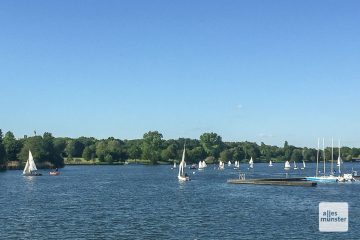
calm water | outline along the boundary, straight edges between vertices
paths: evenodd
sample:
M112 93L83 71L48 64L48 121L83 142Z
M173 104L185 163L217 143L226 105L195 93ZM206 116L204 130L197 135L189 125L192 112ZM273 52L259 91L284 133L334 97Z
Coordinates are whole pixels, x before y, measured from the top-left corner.
M169 166L151 166L130 165L126 166L68 166L62 170L62 176L22 177L20 171L0 172L0 239L173 239L271 239L276 237L280 239L360 239L360 183L321 184L314 188L304 187L238 185L227 184L226 179L238 177L238 173L230 167L220 172L210 165L204 172L191 172L192 182L179 183L176 176L178 170L171 170ZM349 203L349 231L345 233L319 233L318 228L318 204L322 201L345 201ZM270 168L263 164L255 164L254 172L246 171L248 176L284 176L283 163ZM360 170L360 163L347 164L348 169ZM289 172L293 176L306 175L303 170ZM309 165L307 170L313 176L313 165Z

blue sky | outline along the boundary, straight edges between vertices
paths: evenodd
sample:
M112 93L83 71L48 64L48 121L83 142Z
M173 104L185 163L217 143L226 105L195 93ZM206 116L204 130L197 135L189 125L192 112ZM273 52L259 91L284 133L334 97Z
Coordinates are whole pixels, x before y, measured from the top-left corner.
M226 141L263 141L268 144L282 145L285 139L291 144L301 146L316 146L318 137L341 139L345 145L360 147L358 120L360 116L358 108L360 100L360 5L359 1L273 1L242 0L208 1L93 1L89 0L39 1L0 1L0 80L1 87L0 114L0 129L13 131L16 136L29 135L36 129L38 133L51 132L56 136L94 136L101 139L111 136L123 139L141 138L144 133L150 130L159 130L166 139L182 137L198 138L203 132L216 132Z

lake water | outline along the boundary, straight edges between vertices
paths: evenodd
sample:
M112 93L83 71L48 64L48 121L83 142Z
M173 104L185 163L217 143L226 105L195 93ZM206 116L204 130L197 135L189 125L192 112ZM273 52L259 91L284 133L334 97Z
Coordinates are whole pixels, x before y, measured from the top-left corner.
M20 171L12 171L0 172L0 239L181 239L341 239L360 239L360 182L351 183L321 184L315 187L264 186L254 185L233 185L225 183L228 178L238 178L238 172L232 168L227 168L223 171L216 170L211 165L202 172L186 169L193 179L189 182L179 183L177 179L177 170L171 170L169 166L156 166L129 165L125 166L68 166L61 170L61 176L23 177ZM322 201L340 201L349 203L349 231L345 233L321 233L318 229L318 204ZM283 164L276 164L271 169L265 164L255 164L255 171L245 170L247 177L284 176ZM296 170L290 171L290 176L314 175L314 164L308 164L306 171ZM347 169L360 170L360 163L348 163ZM244 170L246 165L240 165Z

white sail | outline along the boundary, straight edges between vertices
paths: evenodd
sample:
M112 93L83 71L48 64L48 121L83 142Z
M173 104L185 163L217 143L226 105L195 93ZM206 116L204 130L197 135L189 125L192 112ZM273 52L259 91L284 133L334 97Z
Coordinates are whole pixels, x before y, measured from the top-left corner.
M228 161L228 166L231 166L231 161Z
M249 163L250 166L248 167L253 168L253 164L254 164L252 157L251 158L249 162Z
M273 166L271 159L269 162L269 166Z
M37 168L32 155L31 151L29 149L29 156L24 169L23 172L23 174L29 174L34 171L37 171Z
M294 162L294 169L298 169L295 161Z
M180 177L184 176L184 167L186 163L185 162L185 147L184 145L184 149L183 151L181 163L179 165L179 172L178 176Z
M285 163L285 167L283 168L288 169L291 167L289 161L286 161Z
M341 164L342 160L340 156L339 156L337 160L337 166L339 167Z
M173 168L176 168L176 162L174 162Z
M303 162L303 168L306 168L306 165L304 159Z
M23 175L24 174L30 173L29 166L29 158L26 163L25 167L23 171Z
M203 167L207 167L207 163L206 165L205 159L202 163Z
M220 159L219 164L218 170L219 169L221 170L224 169L224 164Z

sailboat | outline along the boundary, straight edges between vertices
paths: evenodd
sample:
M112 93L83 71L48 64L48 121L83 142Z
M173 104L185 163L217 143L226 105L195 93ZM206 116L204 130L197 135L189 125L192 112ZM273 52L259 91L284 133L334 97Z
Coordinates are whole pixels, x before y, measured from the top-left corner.
M251 158L249 161L249 168L251 168L252 170L254 163L252 157Z
M224 168L224 163L220 160L218 169L221 170L225 169Z
M29 156L24 169L23 171L23 175L26 176L40 176L43 174L37 173L37 168L32 155L31 151L29 149Z
M301 167L302 170L306 168L305 161L303 159L302 164L303 162L303 167Z
M176 169L177 165L176 167L176 162L174 161L173 167L170 169Z
M338 177L331 175L326 176L326 168L325 147L324 138L323 141L323 157L324 163L323 176L318 176L319 170L318 172L319 166L319 159L320 143L318 138L317 160L316 171L316 175L313 177L306 177L306 180L310 181L325 182L336 182L338 181Z
M339 155L337 161L337 165L339 173L340 175L341 171L341 163L342 165L341 153L340 140L339 143Z
M239 161L235 161L234 165L234 169L239 169L240 167L240 165Z
M291 167L289 161L286 161L285 164L284 168L285 170L289 170Z
M206 160L203 160L202 165L204 168L208 166L207 165L205 161Z
M206 162L200 161L199 160L198 166L198 170L203 170L205 168L204 163Z
M228 161L228 165L230 168L231 165L231 161Z
M270 159L269 164L268 166L271 167L273 166L272 161Z
M184 151L183 149L182 159L179 165L179 170L178 177L179 181L189 181L190 179L188 175L184 172L184 169L186 165L185 158L185 144L184 146Z
M298 168L295 161L294 162L294 170L297 170Z

